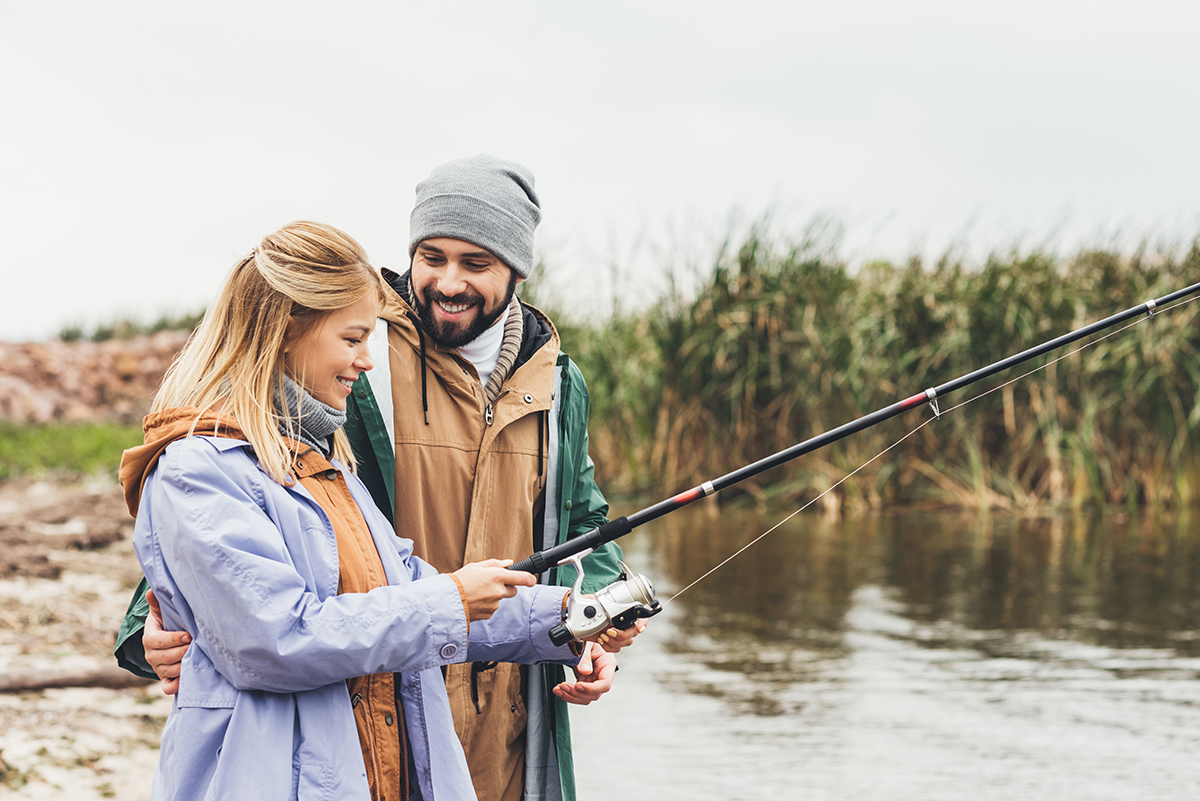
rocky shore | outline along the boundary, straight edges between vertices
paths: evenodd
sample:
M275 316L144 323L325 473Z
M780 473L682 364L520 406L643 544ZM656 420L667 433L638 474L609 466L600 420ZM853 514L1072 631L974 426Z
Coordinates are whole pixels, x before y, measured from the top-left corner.
M0 483L0 686L0 796L33 799L148 799L161 731L171 704L154 683L139 681L117 668L112 653L115 632L140 575L130 540L133 522L124 508L119 489L112 481L70 485L22 480Z
M0 796L27 799L148 799L161 732L171 704L154 683L138 680L117 668L112 653L115 632L140 575L130 540L132 523L114 479L65 484L48 480L16 479L0 483ZM0 418L22 423L138 421L144 414L161 377L186 340L187 332L162 332L149 337L101 342L0 343Z

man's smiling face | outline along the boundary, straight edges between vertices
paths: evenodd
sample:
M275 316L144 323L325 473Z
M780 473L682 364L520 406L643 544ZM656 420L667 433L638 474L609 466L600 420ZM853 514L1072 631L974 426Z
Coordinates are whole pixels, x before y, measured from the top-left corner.
M436 343L445 347L458 347L470 342L499 319L508 305L520 276L492 253L472 243L452 238L438 237L419 242L413 257L411 277L421 321L426 331Z

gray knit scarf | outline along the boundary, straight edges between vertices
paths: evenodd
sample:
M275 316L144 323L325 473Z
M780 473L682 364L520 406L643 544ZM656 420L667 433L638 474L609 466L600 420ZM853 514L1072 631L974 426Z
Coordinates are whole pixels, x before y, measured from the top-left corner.
M280 432L286 437L291 437L318 450L327 458L331 457L333 446L333 434L346 423L346 411L333 408L319 401L289 377L284 376L284 389L286 396L286 408L282 402L277 389L274 396L274 407L279 418L278 425Z

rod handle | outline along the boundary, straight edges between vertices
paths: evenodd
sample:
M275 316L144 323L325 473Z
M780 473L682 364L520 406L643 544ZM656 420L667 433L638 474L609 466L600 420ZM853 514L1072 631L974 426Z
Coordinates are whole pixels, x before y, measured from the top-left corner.
M631 532L633 527L627 517L621 517L614 520L609 521L594 529L543 551L535 553L525 559L508 566L509 570L528 572L537 575L559 565L562 560L586 550L597 548Z

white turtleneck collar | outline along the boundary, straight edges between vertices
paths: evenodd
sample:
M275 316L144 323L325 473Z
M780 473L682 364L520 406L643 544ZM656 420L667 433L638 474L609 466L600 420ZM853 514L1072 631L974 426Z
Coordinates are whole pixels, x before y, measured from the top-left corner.
M481 386L486 387L491 374L497 365L504 339L506 323L511 312L511 304L507 304L504 312L499 319L481 333L473 340L457 348L458 352L476 367Z

